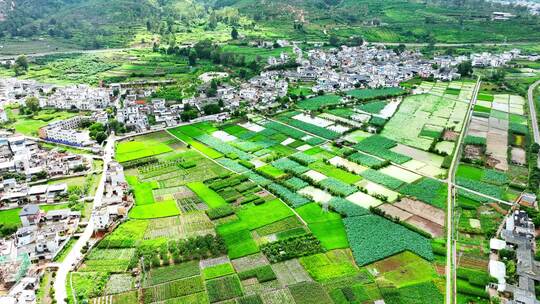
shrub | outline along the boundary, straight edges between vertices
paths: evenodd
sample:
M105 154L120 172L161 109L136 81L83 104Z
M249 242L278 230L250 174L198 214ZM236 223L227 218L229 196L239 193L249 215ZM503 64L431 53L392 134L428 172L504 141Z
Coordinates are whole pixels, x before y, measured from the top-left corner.
M486 144L486 138L479 137L470 135L467 135L464 140L464 144L468 145L472 145L485 146Z
M258 282L261 283L273 280L277 279L276 278L276 276L270 265L267 265L259 267L253 269L238 273L239 279L244 280L252 278L257 278Z
M224 205L219 207L213 208L211 208L205 211L209 218L212 220L221 218L234 214L234 212L233 208L229 205Z
M236 275L231 275L223 277L206 281L206 288L208 293L209 299L211 303L222 301L241 296L243 295L240 281Z
M316 237L311 234L306 234L299 236L293 237L283 240L262 245L261 248L262 252L267 256L270 262L274 263L291 259L298 257L310 255L322 252L323 250L319 241Z

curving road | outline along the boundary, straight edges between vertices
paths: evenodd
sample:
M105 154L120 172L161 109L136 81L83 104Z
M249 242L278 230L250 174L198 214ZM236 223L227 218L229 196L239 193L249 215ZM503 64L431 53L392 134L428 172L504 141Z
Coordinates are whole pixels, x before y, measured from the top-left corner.
M93 212L83 233L79 239L75 244L64 260L59 266L54 282L55 298L57 304L66 304L65 300L67 297L66 282L68 274L74 266L83 256L81 250L90 239L93 233L94 227L94 214ZM104 149L103 164L103 172L94 197L93 206L93 210L101 206L106 178L107 167L112 160L114 155L115 134L111 134Z

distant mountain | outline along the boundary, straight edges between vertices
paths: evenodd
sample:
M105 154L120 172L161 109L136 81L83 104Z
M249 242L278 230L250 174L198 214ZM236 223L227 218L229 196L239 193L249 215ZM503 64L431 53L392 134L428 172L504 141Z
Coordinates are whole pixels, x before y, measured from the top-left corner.
M117 47L124 46L133 41L134 37L146 37L150 34L158 34L166 42L173 36L179 37L194 30L215 31L219 22L229 27L251 27L250 35L265 37L326 41L333 35L344 38L359 35L370 41L415 42L445 42L452 43L504 41L540 41L540 19L527 14L519 8L502 7L498 4L481 0L0 0L0 36L6 39L21 37L63 40L87 48ZM518 16L514 19L502 22L491 21L491 13L495 10L511 11ZM246 25L246 20L252 20L252 25Z

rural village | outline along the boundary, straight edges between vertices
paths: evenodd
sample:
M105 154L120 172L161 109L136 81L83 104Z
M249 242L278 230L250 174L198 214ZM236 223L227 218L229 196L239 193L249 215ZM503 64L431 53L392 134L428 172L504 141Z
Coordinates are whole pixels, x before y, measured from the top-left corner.
M536 128L531 125L531 101L510 91L490 91L478 77L462 76L461 66L467 62L476 71L503 69L518 62L538 62L540 56L515 49L499 53L484 52L458 56L438 55L428 59L418 50L368 45L302 50L295 42L279 41L292 52L268 57L263 72L240 83L231 83L227 72L209 71L200 75L196 95L176 101L155 96L174 80L135 81L93 86L82 84L64 86L17 78L0 78L0 236L0 304L34 304L46 297L50 303L299 303L302 296L318 300L312 303L331 303L337 298L355 299L345 303L384 303L390 292L417 295L393 276L398 274L414 276L442 304L438 286L444 286L445 264L450 257L459 296L479 304L497 298L503 303L539 303L540 255L536 241L540 215L537 202L538 182L530 184L529 170L538 171L538 147ZM13 118L34 111L21 125ZM452 227L447 227L447 213L455 213ZM240 302L240 299L262 298L262 302ZM455 254L449 249L447 232L451 237Z

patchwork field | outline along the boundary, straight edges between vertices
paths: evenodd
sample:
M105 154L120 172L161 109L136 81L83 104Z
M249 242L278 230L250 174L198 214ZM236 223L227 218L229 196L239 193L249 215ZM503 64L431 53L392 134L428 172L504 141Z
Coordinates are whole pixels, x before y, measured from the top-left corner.
M107 273L115 283L93 292L89 298L102 300L112 296L131 300L134 294L145 303L208 303L232 301L238 303L361 303L384 299L392 303L413 303L411 295L425 290L427 299L438 300L441 295L436 286L441 278L434 270L434 265L440 266L439 258L432 249L432 243L443 233L446 186L434 178L446 175L444 156L429 149L433 142L460 128L460 108L467 89L463 83L459 88L431 86L428 93L379 102L362 100L373 96L365 92L353 93L359 102L350 114L342 107L314 116L298 111L284 112L272 118L254 116L247 120L217 124L206 122L186 125L163 132L119 143L117 151L135 198L135 205L129 214L129 219L99 243L77 273ZM398 123L406 124L417 112L425 116L425 122L413 135L397 133ZM340 96L309 99L299 106L323 108L340 103ZM375 127L374 117L384 120L378 135L356 129L363 124ZM127 275L135 266L143 272L131 279ZM368 119L362 122L355 115L369 113ZM374 269L389 267L388 273L379 274ZM443 150L452 153L452 139ZM421 269L417 271L407 266L409 262ZM136 290L134 282L142 281L142 287ZM335 143L342 137L346 144Z

